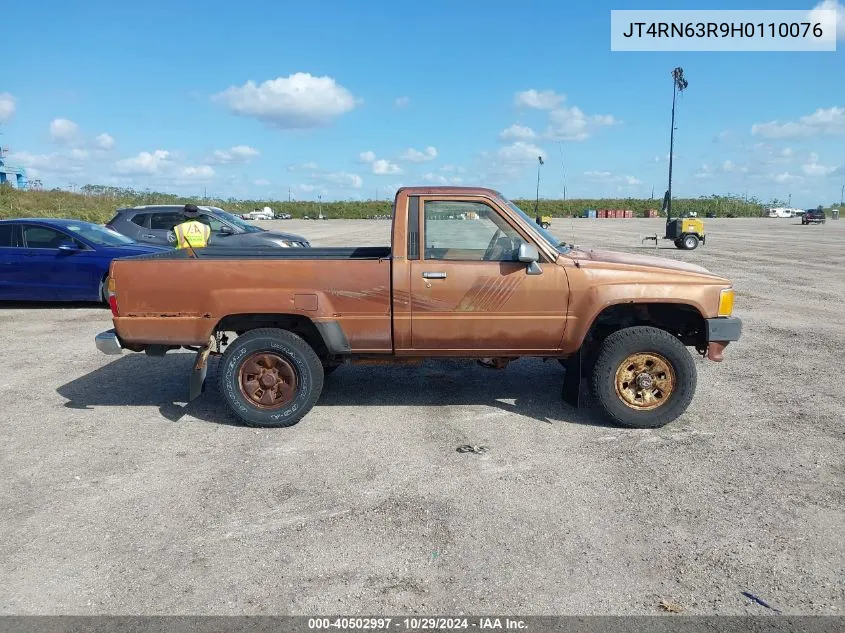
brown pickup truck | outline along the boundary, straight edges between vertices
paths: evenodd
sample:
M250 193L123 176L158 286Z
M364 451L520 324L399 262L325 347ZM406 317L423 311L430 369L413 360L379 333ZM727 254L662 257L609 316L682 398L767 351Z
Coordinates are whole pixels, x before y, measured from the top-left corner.
M559 359L566 369L561 393L566 402L579 407L582 379L589 384L595 403L609 420L631 427L659 427L682 415L694 395L698 373L688 346L712 361L721 361L725 345L740 338L742 321L732 316L734 292L729 281L698 266L662 258L583 249L562 243L501 194L488 188L416 187L399 189L394 202L391 246L293 249L204 249L175 251L114 260L108 285L114 328L96 336L96 346L107 355L128 350L156 355L184 347L196 351L189 400L203 390L209 354L222 354L217 373L223 400L247 425L288 427L301 419L318 401L326 374L344 363L418 362L426 358L474 358L489 368L501 368L521 356Z

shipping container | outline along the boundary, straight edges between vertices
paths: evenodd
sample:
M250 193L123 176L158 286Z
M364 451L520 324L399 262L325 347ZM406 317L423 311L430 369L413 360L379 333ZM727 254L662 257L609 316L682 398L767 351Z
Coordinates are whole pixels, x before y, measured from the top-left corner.
M596 210L594 209L588 209L587 212L587 217L590 218L596 218Z
M633 218L633 210L629 209L628 209L624 211L624 217L627 218Z

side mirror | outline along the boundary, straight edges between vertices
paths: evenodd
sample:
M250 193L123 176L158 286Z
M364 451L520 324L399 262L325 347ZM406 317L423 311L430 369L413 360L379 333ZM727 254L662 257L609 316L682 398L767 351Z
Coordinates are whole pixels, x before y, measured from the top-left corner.
M226 225L222 225L220 231L220 233L226 235L230 235L234 234L234 231L230 226Z
M58 250L62 252L69 253L75 252L79 250L76 244L70 241L63 241L58 246Z
M538 263L539 259L539 252L535 246L524 242L522 242L519 247L518 252L518 260L528 264L527 269L527 274L532 275L542 274L542 270Z

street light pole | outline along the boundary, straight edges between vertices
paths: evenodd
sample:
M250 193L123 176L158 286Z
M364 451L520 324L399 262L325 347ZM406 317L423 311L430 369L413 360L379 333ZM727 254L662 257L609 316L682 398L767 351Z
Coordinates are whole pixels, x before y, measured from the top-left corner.
M538 224L540 223L539 210L539 196L540 174L540 168L544 163L542 156L538 156L538 163L537 184L535 206L535 212L536 220Z
M683 68L677 67L672 71L673 83L673 95L671 117L670 144L669 163L669 175L667 197L667 222L671 215L672 185L672 178L674 151L673 149L674 143L676 99L677 93L682 91L687 88L688 82L683 75Z

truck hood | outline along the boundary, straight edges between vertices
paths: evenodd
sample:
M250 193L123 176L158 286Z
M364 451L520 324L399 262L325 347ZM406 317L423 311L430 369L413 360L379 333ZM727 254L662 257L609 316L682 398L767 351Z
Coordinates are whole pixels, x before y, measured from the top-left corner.
M697 265L671 259L653 256L632 254L612 251L608 251L576 247L568 254L575 259L587 259L592 261L658 268L711 275L713 274L705 268Z

